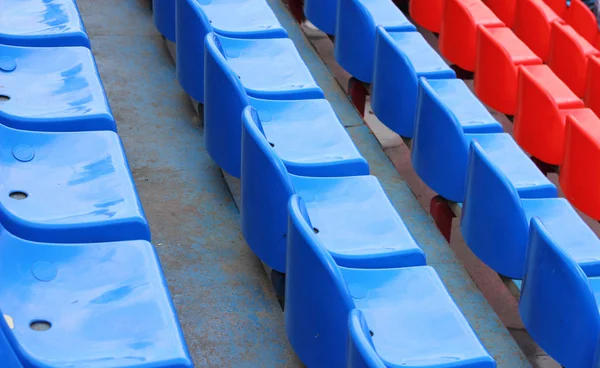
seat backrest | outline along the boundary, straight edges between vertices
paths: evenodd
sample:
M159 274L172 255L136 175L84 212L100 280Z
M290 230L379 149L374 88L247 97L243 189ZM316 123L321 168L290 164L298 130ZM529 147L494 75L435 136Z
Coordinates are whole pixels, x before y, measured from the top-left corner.
M513 29L516 35L537 55L544 61L547 61L550 48L550 41L553 21L563 22L559 15L556 14L553 9L542 0L519 0L517 4Z
M23 366L13 348L19 345L11 329L11 326L8 325L6 318L10 318L10 317L3 315L2 311L0 311L0 362L2 362L2 368L22 368Z
M219 38L216 34L211 32L205 38L205 72L204 132L206 147L212 157L226 157L230 155L240 155L241 145L241 128L240 119L243 109L250 104L244 87L238 77L233 71L228 64ZM228 169L230 174L239 177L239 168Z
M586 91L584 99L586 107L588 107L594 111L598 115L600 115L600 56L591 56L588 61L588 65Z
M319 241L315 234L303 202L297 194L290 198L288 206L289 216L287 264L285 307L285 328L291 344L307 366L340 367L344 366L345 361L339 361L340 356L339 352L345 352L347 347L348 314L354 307L354 303L349 293L341 271L330 254ZM310 357L315 361L307 361L305 357ZM345 359L346 354L342 354L340 358Z
M385 368L386 366L381 360L374 348L367 323L362 312L358 309L354 309L349 313L348 324L349 333L348 340L348 346L346 368Z
M176 0L176 40L177 47L176 51L177 57L176 70L179 83L186 92L201 103L204 103L204 42L206 35L213 31L212 27L200 4L197 0Z
M514 23L515 17L515 11L518 3L523 0L483 0L486 6L495 13L498 17L508 28L512 28Z
M322 31L330 35L334 35L336 27L338 3L338 0L304 0L304 11L306 16L309 21Z
M270 265L276 264L276 260L285 259L286 246L285 242L287 227L287 203L289 198L295 191L289 175L284 164L266 139L258 113L253 107L247 106L241 114L242 127L241 138L242 142L241 159L241 222L242 230L247 242L260 259ZM268 218L256 215L261 208L267 208L274 213ZM259 236L258 230L267 235L259 240L251 239L253 235ZM270 237L270 241L264 242L265 237ZM277 248L272 249L275 243Z
M560 16L563 17L567 9L567 1L563 0L544 0L545 3L552 8L553 11Z
M538 218L532 218L524 277L519 305L519 311L526 329L538 344L563 366L574 367L591 367L600 330L600 317L594 293L584 272L570 256L552 236Z
M440 33L442 20L442 13L444 0L416 0L409 2L409 12L412 19L423 28L435 33Z
M462 233L468 246L484 263L501 274L510 277L520 279L522 276L528 232L528 225L522 204L517 191L505 176L492 161L477 141L471 141L464 203L462 208L461 227Z
M581 0L571 0L570 5L563 16L564 20L589 42L594 43L598 34L598 26L596 17L587 5Z

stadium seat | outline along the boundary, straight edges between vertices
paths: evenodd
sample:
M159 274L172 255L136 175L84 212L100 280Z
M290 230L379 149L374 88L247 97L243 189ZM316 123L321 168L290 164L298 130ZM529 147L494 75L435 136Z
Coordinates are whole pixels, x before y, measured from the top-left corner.
M160 368L188 368L193 366L156 253L152 245L145 241L111 242L76 244L58 244L31 242L19 238L0 228L0 276L4 281L0 287L0 305L5 316L10 319L12 327L4 331L14 351L25 367L73 367L82 366Z
M519 310L523 323L531 337L536 341L538 345L561 365L568 367L598 367L598 361L594 362L594 354L598 360L597 345L600 332L600 319L598 299L600 295L600 275L596 272L591 273L578 265L569 249L565 247L563 240L554 236L547 222L535 217L531 221L525 277L520 297Z
M600 115L600 57L593 56L588 59L588 68L586 90L584 101L586 106L593 110L596 115Z
M407 32L416 31L415 27L396 6L391 0L339 0L339 5L334 46L334 52L337 62L351 75L362 82L371 83L373 74L376 38L376 27L380 24L387 32Z
M543 0L555 13L562 17L567 10L567 1L559 0Z
M587 5L580 0L570 0L570 5L567 10L563 15L564 20L579 34L590 43L594 43L598 34L598 26L596 17Z
M314 231L339 263L348 267L381 268L421 265L425 265L425 257L387 197L377 178L368 175L367 167L357 168L344 177L312 177L290 174L286 165L266 139L256 110L247 106L242 117L241 227L246 242L258 257L270 267L280 272L286 273L287 202L292 195L297 193L303 196L307 202L308 212L314 226Z
M289 202L288 272L286 278L287 284L285 302L285 328L289 341L303 363L310 367L343 367L360 368L377 366L361 364L360 358L366 353L382 362L388 367L447 367L454 366L484 368L495 367L495 362L483 346L448 292L434 269L428 266L380 269L366 269L359 266L344 266L331 255L319 234L314 234L313 228L315 224L309 201L303 201L301 196L294 195ZM359 331L351 331L360 322ZM361 340L356 339L357 335L363 335Z
M177 77L180 84L187 94L200 103L204 103L204 40L207 34L214 31L216 34L232 38L253 39L287 38L287 33L275 16L265 0L247 0L231 2L212 2L204 3L197 0L177 0L177 24L176 28L177 50Z
M586 214L597 220L600 220L600 185L600 171L593 164L600 155L600 120L595 114L589 114L584 117L572 115L567 116L564 157L560 169L560 184L564 194L571 204Z
M172 42L176 42L176 2L180 0L152 0L153 12L153 17L154 23L159 32L168 40Z
M138 198L136 190L120 140L116 133L107 131L99 132L52 133L20 131L0 125L0 163L3 168L3 174L0 183L0 224L19 237L32 241L69 243L132 240L150 240L150 231Z
M476 72L474 80L475 92L482 102L500 112L509 115L514 115L516 110L517 98L518 69L520 65L526 66L542 64L542 60L531 51L510 29L503 27L493 28L479 27L478 35Z
M520 67L519 74L518 100L514 123L514 138L525 151L546 163L554 165L560 165L563 156L565 124L567 114L584 107L583 102L545 65Z
M329 35L335 35L338 4L338 0L304 0L304 12L308 20L320 30Z
M452 63L465 70L473 72L476 65L477 27L482 26L491 28L496 27L503 27L504 23L480 0L444 0L442 24L439 41L439 46L441 54Z
M539 57L545 62L547 61L549 56L552 26L554 22L564 23L561 17L557 14L542 0L517 0L516 15L513 30L517 37L522 41Z
M476 256L495 271L504 276L514 279L522 279L524 270L530 221L534 217L539 217L546 225L550 232L587 272L600 273L600 241L594 233L582 220L565 198L520 198L519 194L498 166L496 166L480 144L474 141L471 146L464 204L462 209L461 230L466 243Z
M556 189L517 145L509 134L503 133L502 127L471 93L462 80L426 80L422 77L417 106L417 118L412 150L412 165L419 177L432 189L445 198L455 202L463 202L470 141L477 140L491 159L506 175L521 197L530 198L556 196Z
M549 56L547 64L558 77L579 97L583 98L585 94L586 83L588 68L588 59L592 56L600 55L600 52L575 31L571 26L558 23L554 23L553 26L551 44Z
M281 101L251 97L244 76L248 75L252 84L253 70L251 65L237 73L235 69L218 49L217 38L207 38L206 90L211 92L206 97L204 112L204 133L207 149L212 158L228 173L236 177L240 177L241 141L241 122L240 117L244 108L250 105L255 106L264 120L265 131L268 138L282 158L290 167L293 173L302 174L309 172L313 175L335 176L353 172L357 166L368 172L366 162L360 155L327 101L322 98L322 93L315 82L293 82L272 85L288 94L284 89L288 86L306 86L310 89L295 92L298 98L309 97L305 100L292 100L283 94ZM289 72L285 65L273 65L271 70L276 76ZM265 59L259 58L255 62L264 64L259 67L265 70L270 69L270 63L265 63ZM311 77L302 63L306 78ZM303 77L301 69L296 78ZM241 82L237 75L242 75ZM265 74L259 74L258 79ZM281 41L292 42L286 39Z
M0 101L0 123L17 129L40 131L79 131L116 130L116 125L105 94L93 56L89 49L81 47L42 48L32 47L20 47L0 45Z
M90 47L90 43L80 16L75 0L3 0L0 6L2 10L0 20L0 44L19 46L52 47L77 46Z
M409 9L410 17L420 26L434 33L440 33L441 27L443 6L444 0L431 0L425 1L423 0L409 1Z
M484 3L508 28L513 28L515 20L515 15L518 4L521 0L483 0Z
M389 128L403 137L412 138L413 134L418 90L420 76L429 79L446 79L455 78L455 74L431 47L419 32L388 32L382 27L378 25L376 46L375 63L371 99L371 107L376 116Z

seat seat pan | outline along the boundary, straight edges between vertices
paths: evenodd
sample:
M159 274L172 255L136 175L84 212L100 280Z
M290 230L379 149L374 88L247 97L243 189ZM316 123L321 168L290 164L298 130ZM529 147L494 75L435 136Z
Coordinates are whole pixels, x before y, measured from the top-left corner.
M286 37L287 33L265 0L224 0L226 1L199 0L200 6L210 20L214 31L219 35L236 38L263 38L267 34L271 34L275 37Z
M324 99L279 101L254 99L250 97L250 103L258 112L266 137L284 163L291 174L313 176L341 176L361 174L369 175L368 163L361 155L334 112L328 101Z
M89 47L89 40L74 0L1 0L0 5L1 10L0 17L0 44L23 46L44 46L48 47L79 46Z
M588 276L600 276L600 241L594 233L582 220L567 200L560 198L552 199L524 199L522 202L528 224L533 217L539 217L550 233L556 240L574 259Z
M466 138L469 144L473 140L478 141L493 162L508 179L518 192L521 198L534 198L557 197L557 189L539 169L535 165L531 159L526 155L510 135L506 133L500 133L498 134L467 134Z
M430 46L422 35L418 32L387 32L396 44L408 58L415 69L417 75L429 78L442 78L447 75L448 78L453 78L455 74L449 66L444 61L440 55Z
M543 86L556 104L559 109L570 108L576 108L583 107L583 103L579 97L573 93L565 83L546 65L532 65L524 67L526 69L536 82Z
M387 31L400 30L416 30L414 26L391 0L358 0L367 10L372 17L375 24L383 26Z
M291 175L291 179L297 194L304 200L312 224L317 231L317 236L339 265L348 267L379 268L425 265L425 256L389 200L377 178L370 176L361 176L334 178L325 178L303 177Z
M372 340L376 351L387 367L495 367L495 363L480 342L462 313L451 297L434 269L428 266L390 269L357 269L341 267L341 271L356 306L364 315L368 326L372 333Z
M4 63L0 67L0 94L10 97L5 101L0 101L0 123L19 129L42 131L117 130L92 54L89 49L80 47L43 48L19 47L0 45L0 53L4 58Z
M5 228L20 237L34 241L72 243L90 241L96 242L141 239L150 240L149 228L140 204L119 137L116 133L107 131L95 132L61 133L26 132L0 126L0 164L2 171L0 182L0 220ZM23 199L16 199L10 196L12 192L22 192L28 196Z
M477 99L465 83L459 79L436 79L426 81L435 91L441 101L447 106L451 107L452 112L463 129L464 133L494 133L503 131L502 125L496 121L490 113Z
M294 99L323 98L323 92L319 87L290 39L238 39L219 37L220 43L228 63L232 69L239 77L249 96L257 98L285 100Z
M499 27L495 28L489 28L488 30L493 37L495 41L502 45L502 46L506 51L513 65L538 65L542 63L542 61L524 42L519 39L511 29L504 27Z
M0 276L4 281L0 286L0 301L4 315L9 316L16 343L14 347L25 366L40 367L52 366L153 367L172 367L183 368L192 366L160 266L152 245L144 241L86 244L54 244L27 242L0 228ZM30 328L30 323L35 320L50 322L50 328L42 332Z

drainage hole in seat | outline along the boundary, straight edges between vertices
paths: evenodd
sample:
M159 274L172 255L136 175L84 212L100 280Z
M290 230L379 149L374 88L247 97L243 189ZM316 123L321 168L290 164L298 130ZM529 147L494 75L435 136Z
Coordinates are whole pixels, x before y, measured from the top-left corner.
M0 102L4 102L10 100L10 96L0 94Z
M369 332L371 337L375 335L374 334L373 331L370 330Z
M46 331L50 329L52 325L51 324L50 322L43 320L35 320L30 323L30 327L32 330L39 331Z
M275 147L275 144L270 142L269 143L271 147Z
M319 233L319 229L315 228L313 228L313 232L316 234L318 234Z
M10 199L11 198L17 200L23 200L27 198L28 196L28 194L24 192L20 191L14 191L9 194Z

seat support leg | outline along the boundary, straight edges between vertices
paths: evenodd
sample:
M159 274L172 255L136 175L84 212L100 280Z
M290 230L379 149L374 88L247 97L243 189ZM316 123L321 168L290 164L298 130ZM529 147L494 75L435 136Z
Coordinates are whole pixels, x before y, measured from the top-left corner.
M431 200L430 205L430 213L436 225L442 234L448 242L450 242L452 227L452 221L456 216L450 207L448 200L439 195L435 195Z
M351 101L362 117L364 117L365 108L366 104L366 100L367 90L364 83L353 77L348 81L348 94L350 97Z
M286 274L273 270L271 272L271 279L272 285L275 291L277 299L283 311L284 310L285 298L285 284Z
M305 19L305 16L303 8L303 0L288 0L288 6L292 14L299 24L302 24Z

